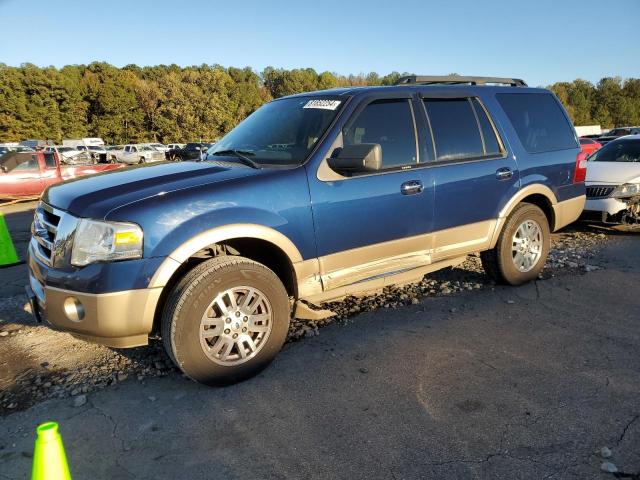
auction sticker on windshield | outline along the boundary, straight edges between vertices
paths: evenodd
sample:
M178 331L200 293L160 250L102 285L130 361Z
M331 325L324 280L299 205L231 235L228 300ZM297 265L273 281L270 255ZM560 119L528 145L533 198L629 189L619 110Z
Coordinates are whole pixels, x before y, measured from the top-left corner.
M321 109L334 110L340 105L341 101L339 100L317 99L313 100L309 100L302 108L310 108Z

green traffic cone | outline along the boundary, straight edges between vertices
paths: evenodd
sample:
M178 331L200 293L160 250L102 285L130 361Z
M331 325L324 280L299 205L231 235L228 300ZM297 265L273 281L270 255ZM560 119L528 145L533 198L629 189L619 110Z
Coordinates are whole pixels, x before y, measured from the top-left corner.
M49 422L41 424L37 428L37 435L33 461L32 480L71 480L70 472L68 466L61 437L58 431L58 424L55 422Z
M19 259L13 244L2 212L0 212L0 267L3 266L13 265L19 263Z

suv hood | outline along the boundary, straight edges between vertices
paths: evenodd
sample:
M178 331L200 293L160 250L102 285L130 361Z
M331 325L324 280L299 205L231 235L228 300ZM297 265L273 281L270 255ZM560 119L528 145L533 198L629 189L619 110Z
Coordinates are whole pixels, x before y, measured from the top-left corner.
M640 173L640 163L636 162L599 162L593 161L587 163L587 168L586 183L609 184L613 184L617 185L625 183L634 183L639 181Z
M165 194L178 190L259 174L264 171L250 168L243 165L233 163L204 161L206 162L177 162L140 165L75 179L51 186L44 192L42 199L45 203L79 217L96 218L103 218L115 208L159 194Z

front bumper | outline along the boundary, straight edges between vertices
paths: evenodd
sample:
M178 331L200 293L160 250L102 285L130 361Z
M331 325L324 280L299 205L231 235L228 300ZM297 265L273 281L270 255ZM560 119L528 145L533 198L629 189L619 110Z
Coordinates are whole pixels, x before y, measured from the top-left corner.
M585 211L604 212L609 215L613 216L617 214L622 211L626 210L628 207L627 203L619 199L615 198L607 197L608 198L591 199L587 199L585 206Z
M41 285L30 271L27 292L35 320L47 322L54 329L68 332L78 338L112 347L122 348L139 346L148 344L148 336L152 329L154 317L162 288L140 289L98 294L84 293Z

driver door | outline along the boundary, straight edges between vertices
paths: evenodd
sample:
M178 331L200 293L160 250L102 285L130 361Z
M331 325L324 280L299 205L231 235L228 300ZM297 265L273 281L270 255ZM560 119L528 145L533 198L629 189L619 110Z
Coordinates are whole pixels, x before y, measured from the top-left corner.
M342 146L349 144L380 144L382 152L382 170L371 173L345 177L330 170L325 158L317 172L308 171L318 256L324 290L335 288L428 264L430 243L427 234L431 231L433 212L433 183L428 169L420 169L419 148L413 98L373 99L354 112L342 131Z

